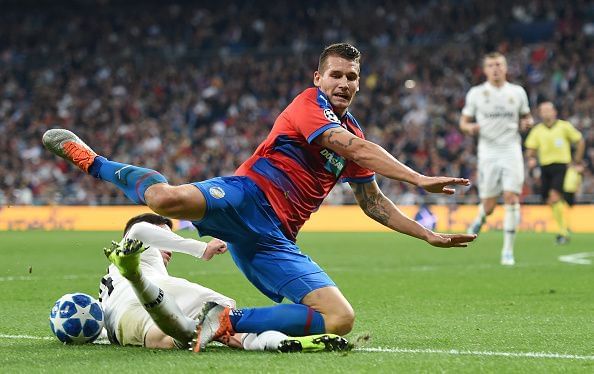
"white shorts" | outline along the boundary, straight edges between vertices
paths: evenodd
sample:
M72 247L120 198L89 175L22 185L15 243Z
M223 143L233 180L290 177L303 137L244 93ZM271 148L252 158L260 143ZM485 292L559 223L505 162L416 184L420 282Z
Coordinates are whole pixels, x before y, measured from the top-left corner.
M127 345L144 346L144 339L150 328L156 325L136 296L131 286L126 283L126 288L120 291L125 293L117 296L115 302L109 304L105 311L106 328L109 336L115 337L120 345ZM234 300L205 287L190 282L185 279L173 277L164 277L156 279L150 279L157 285L171 298L175 300L184 315L195 320L205 302L212 301L222 305L234 308L236 304Z
M479 197L482 199L490 198L499 196L504 191L520 194L524 181L524 167L523 158L521 157L504 157L483 159L479 159L478 164L479 175L478 180Z

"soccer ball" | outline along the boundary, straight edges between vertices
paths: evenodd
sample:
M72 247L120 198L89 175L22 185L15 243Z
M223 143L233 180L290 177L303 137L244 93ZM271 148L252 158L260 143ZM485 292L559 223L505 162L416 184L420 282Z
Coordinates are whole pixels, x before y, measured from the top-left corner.
M56 301L50 312L49 320L51 330L62 343L81 344L93 342L100 334L104 324L104 314L99 302L89 295L82 293L74 293L70 294L66 294Z

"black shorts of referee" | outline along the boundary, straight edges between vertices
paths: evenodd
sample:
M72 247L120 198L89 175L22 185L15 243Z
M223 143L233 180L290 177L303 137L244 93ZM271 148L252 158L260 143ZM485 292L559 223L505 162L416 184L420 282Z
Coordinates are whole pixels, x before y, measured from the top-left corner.
M560 196L563 196L563 186L565 175L567 168L567 164L557 163L553 163L545 166L541 166L541 180L542 184L541 189L541 195L544 202L547 202L550 189L554 190L558 192Z

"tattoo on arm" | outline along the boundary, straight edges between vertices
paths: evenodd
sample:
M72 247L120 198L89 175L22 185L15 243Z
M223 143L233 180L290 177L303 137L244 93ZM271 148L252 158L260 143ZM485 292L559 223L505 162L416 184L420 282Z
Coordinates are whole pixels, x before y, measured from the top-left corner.
M370 217L380 223L387 226L390 219L390 213L384 203L385 197L381 193L377 193L374 191L369 191L365 184L356 184L356 187L354 191L356 197L363 211Z
M350 139L349 139L348 143L341 142L340 140L336 139L335 135L343 133L345 130L341 128L337 128L339 129L331 129L326 137L327 142L333 145L338 145L344 147L342 148L347 148L351 146L353 142L356 138L354 137Z

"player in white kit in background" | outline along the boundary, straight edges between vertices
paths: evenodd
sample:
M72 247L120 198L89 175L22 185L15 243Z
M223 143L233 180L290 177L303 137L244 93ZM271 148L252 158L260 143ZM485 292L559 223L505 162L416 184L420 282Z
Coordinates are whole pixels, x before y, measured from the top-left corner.
M187 348L196 331L196 319L205 304L211 302L234 308L236 304L234 300L212 290L181 278L173 277L168 274L166 267L172 256L172 251L183 253L208 261L215 255L226 252L226 243L218 239L212 239L208 244L197 240L184 238L171 231L172 223L170 219L151 213L135 216L127 222L122 241L118 243L113 242L111 248L105 250L112 264L108 267L108 274L101 279L99 300L105 313L105 325L109 341L114 344L143 346L149 348ZM286 352L328 350L335 347L329 347L317 336L291 338L277 331L266 331L259 334L245 333L225 337L220 341L232 347L250 350L268 350ZM325 334L331 338L331 343L340 343L346 346L348 342L342 338Z
M515 234L520 221L520 211L519 198L524 180L524 164L522 152L520 131L527 131L534 123L530 110L526 91L520 86L507 82L507 65L506 58L498 52L486 54L483 61L483 70L487 81L480 85L472 87L467 94L459 125L462 132L468 135L478 136L478 188L481 201L477 217L469 227L467 232L478 234L487 217L494 211L499 196L503 193L504 207L504 241L501 256L501 265L514 265L515 261L513 253Z

